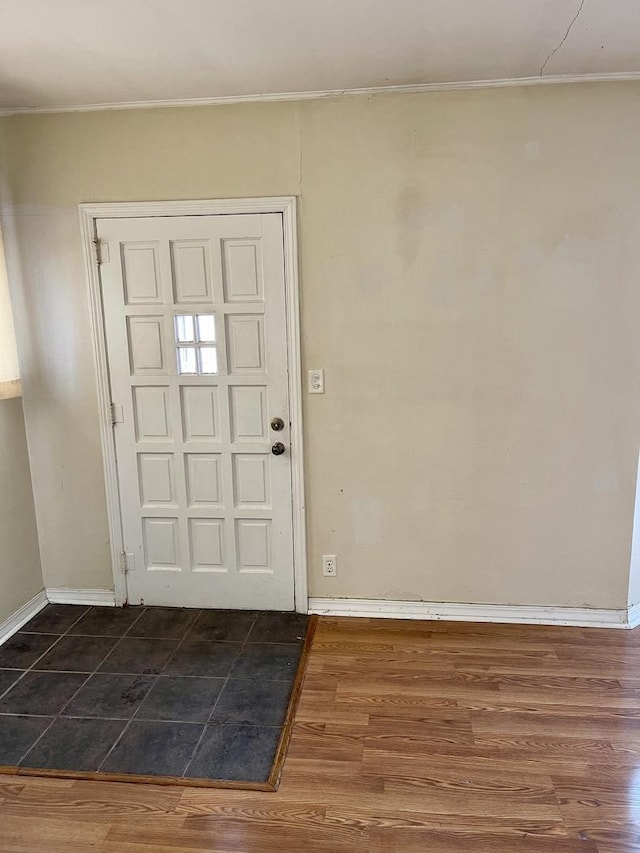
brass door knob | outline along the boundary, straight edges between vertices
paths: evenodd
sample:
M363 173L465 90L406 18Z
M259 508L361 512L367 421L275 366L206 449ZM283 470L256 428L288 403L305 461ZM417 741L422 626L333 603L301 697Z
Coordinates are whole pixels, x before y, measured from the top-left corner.
M277 456L284 454L286 449L284 444L281 442L275 442L272 446L271 450L272 454Z

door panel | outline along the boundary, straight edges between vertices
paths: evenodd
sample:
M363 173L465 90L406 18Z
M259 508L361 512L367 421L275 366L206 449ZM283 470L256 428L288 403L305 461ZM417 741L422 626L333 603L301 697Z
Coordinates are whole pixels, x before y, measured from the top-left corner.
M114 427L125 550L134 556L127 580L129 602L177 606L294 609L290 455L272 456L271 445L277 439L289 447L289 422L282 220L279 214L98 219L96 236L109 247L100 270L112 398L125 417ZM282 417L286 428L276 434L269 428L272 417Z

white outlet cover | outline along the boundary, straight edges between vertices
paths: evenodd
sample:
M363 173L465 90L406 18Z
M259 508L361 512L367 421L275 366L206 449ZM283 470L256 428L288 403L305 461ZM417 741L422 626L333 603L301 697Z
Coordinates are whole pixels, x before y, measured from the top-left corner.
M337 574L337 562L336 555L322 555L322 563L323 575L327 577L335 577Z
M311 394L324 394L324 369L308 369L308 392Z

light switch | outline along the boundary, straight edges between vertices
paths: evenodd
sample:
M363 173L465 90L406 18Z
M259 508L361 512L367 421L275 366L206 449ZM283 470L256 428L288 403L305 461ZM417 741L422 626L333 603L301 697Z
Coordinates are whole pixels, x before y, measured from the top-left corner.
M308 372L308 389L309 393L318 394L324 393L324 369L310 369Z

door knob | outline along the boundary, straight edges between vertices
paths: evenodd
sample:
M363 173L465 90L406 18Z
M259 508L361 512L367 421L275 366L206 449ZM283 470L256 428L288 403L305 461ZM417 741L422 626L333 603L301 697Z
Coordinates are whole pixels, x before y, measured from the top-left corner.
M272 446L271 450L272 454L277 456L284 454L286 449L284 444L281 442L275 442Z
M276 417L271 420L271 429L275 431L281 431L284 427L284 423L283 419L279 417Z

